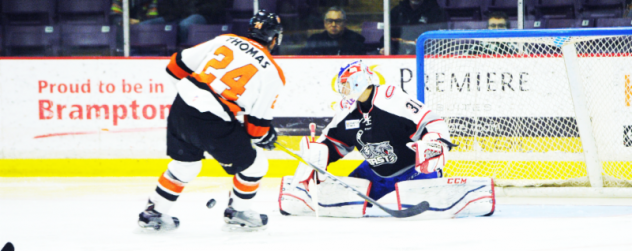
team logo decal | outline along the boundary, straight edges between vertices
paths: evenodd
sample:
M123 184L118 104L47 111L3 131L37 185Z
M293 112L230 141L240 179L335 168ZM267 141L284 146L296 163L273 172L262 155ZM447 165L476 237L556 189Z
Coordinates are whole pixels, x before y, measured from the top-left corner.
M361 128L360 127L360 120L356 119L354 120L349 120L345 121L345 124L346 130L355 129Z
M372 124L371 121L371 116L368 114L363 114L363 118L361 120L366 126L370 126Z
M356 135L357 140L361 147L360 152L369 164L373 166L378 166L389 163L390 164L397 162L397 156L394 152L393 148L388 141L384 141L379 143L366 143L362 142L361 137L363 133L363 130L359 130Z

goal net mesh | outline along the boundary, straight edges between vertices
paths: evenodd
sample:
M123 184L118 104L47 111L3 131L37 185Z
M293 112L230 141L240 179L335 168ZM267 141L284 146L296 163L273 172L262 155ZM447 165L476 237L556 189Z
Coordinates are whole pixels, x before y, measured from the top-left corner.
M585 94L605 186L610 187L632 186L632 87L630 83L632 71L632 39L628 36L583 36L572 37L487 38L477 39L429 39L424 41L424 67L425 103L440 114L449 125L452 138L458 146L450 152L449 161L444 171L447 176L493 177L498 186L590 186L582 144L575 116L575 111L562 46L572 46L576 47L579 79Z

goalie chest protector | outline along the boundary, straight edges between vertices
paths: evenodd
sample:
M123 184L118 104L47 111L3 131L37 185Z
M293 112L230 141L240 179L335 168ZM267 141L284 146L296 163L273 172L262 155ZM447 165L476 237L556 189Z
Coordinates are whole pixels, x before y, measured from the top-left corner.
M427 133L424 126L430 123L442 120L439 116L432 112L423 104L394 86L385 85L374 87L369 100L361 104L357 102L339 111L323 133L330 142L324 141L330 148L336 148L337 152L330 152L330 156L338 156L343 157L344 153L352 150L355 145L374 171L381 176L388 177L407 167L414 165L415 153L405 145L417 140Z

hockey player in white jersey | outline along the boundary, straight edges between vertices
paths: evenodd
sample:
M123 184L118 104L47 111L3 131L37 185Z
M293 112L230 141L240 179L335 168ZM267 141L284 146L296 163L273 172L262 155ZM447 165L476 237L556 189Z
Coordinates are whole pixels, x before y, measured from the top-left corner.
M484 197L489 203L468 213L483 215L493 212L493 190L491 180L486 178L478 179L463 179L441 179L449 152L455 146L451 141L448 126L439 115L395 86L389 85L380 86L375 73L362 61L355 61L341 68L337 78L336 91L343 95L343 99L337 106L337 112L330 124L324 129L320 138L316 142L305 136L301 142L300 155L308 162L324 169L331 163L341 159L356 148L366 160L347 177L341 179L361 191L367 191L367 195L376 201L387 194L397 190L398 205L400 209L427 200L430 204L430 210L441 211L442 217L455 215L462 212L467 206L469 210L474 208L469 201L477 201ZM312 215L319 209L319 215L345 217L359 217L364 216L367 204L355 194L349 192L339 185L328 181L307 165L300 163L293 177L284 177L279 200L280 212L285 215Z
M201 44L174 54L166 70L173 77L178 93L173 103L167 122L167 153L173 160L169 163L168 168L160 177L155 192L149 196L149 201L144 211L140 213L138 222L141 227L162 230L176 229L179 225L179 220L169 215L170 210L188 182L192 181L201 172L203 155L205 151L216 159L228 174L234 175L233 183L228 206L224 212L224 219L229 227L249 229L261 229L267 224L268 218L251 210L252 199L256 194L261 179L268 171L268 162L261 148L272 149L277 138L277 133L271 124L274 106L279 93L285 84L285 79L282 71L275 62L269 52L281 42L282 34L281 20L276 14L260 11L251 20L247 38L229 34L220 36Z

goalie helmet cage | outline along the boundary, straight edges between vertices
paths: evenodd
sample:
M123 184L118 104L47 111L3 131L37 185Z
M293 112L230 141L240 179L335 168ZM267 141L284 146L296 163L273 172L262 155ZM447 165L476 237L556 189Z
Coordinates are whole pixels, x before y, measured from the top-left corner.
M417 41L417 97L440 114L449 126L453 141L460 146L450 151L450 160L445 168L446 176L493 177L501 193L513 191L518 195L613 197L632 197L632 183L632 86L629 79L632 74L632 28L606 29L495 30L461 31L433 31L422 34Z

